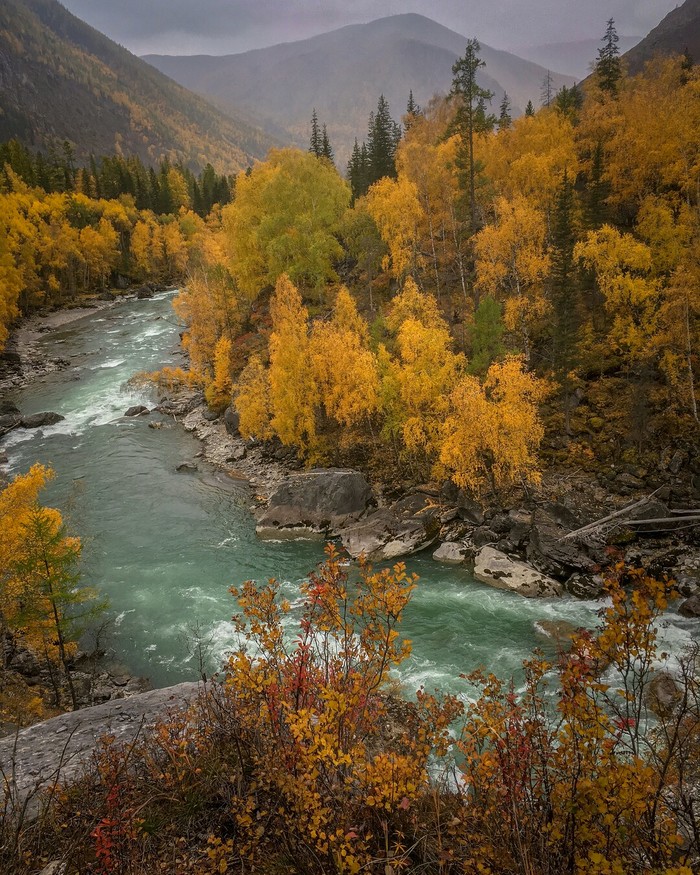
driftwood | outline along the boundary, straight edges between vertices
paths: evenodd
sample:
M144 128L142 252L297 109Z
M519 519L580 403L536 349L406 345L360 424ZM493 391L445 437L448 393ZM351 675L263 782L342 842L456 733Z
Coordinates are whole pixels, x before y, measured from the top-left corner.
M656 494L659 490L658 489L649 495L615 512L571 532L563 536L558 540L567 540L572 539L584 534L588 534L596 531L608 523L626 516L629 512L647 504Z

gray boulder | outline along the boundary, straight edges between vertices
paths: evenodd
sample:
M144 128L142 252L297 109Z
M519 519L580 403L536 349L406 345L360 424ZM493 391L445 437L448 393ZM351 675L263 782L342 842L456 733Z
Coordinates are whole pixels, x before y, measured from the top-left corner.
M231 435L236 437L239 436L240 415L238 413L233 407L229 406L226 409L223 415L223 422L227 432Z
M43 412L21 417L21 428L30 429L52 425L64 420L65 417L54 412Z
M21 415L14 413L9 413L0 415L0 436L5 434L21 425L22 419Z
M475 562L474 575L476 579L499 589L513 592L526 597L547 597L560 596L562 592L561 584L527 564L512 559L505 554L490 547L486 546L481 548L477 554Z
M38 792L52 785L57 777L66 782L77 776L89 761L101 738L107 735L113 735L117 744L128 744L146 727L153 724L171 710L183 708L193 701L203 686L197 683L182 683L172 687L161 689L64 714L22 730L0 741L0 762L8 784L5 790L10 792L10 804L20 806L27 800L27 814L29 818L35 816L39 808Z
M468 556L470 552L469 548L463 543L459 542L444 542L432 555L434 560L446 564L462 564Z
M440 508L434 505L426 495L412 494L404 497L390 507L380 509L356 523L341 530L340 535L343 546L352 557L356 558L363 554L372 561L390 560L415 553L432 546L440 536Z
M198 471L197 463L190 461L183 461L176 466L176 471L180 473L193 473Z
M695 594L691 596L682 602L678 608L678 613L685 617L692 618L700 617L700 595Z
M258 516L258 530L293 528L306 528L316 531L334 531L344 524L357 518L367 509L372 497L371 489L365 477L359 472L347 469L314 469L292 474L280 484L270 497L267 505Z
M597 599L602 597L605 593L605 585L603 577L598 574L587 574L576 572L569 577L564 583L564 590L576 598L585 599Z
M124 415L126 417L134 417L144 415L148 415L150 412L149 408L143 405L134 405L127 409Z
M154 296L154 292L152 288L147 285L141 285L136 291L136 295L139 300L152 298Z
M578 522L567 509L556 505L550 505L545 508L539 508L532 514L532 524L527 552L528 561L548 574L564 580L574 572L592 572L599 563L589 554L590 548L572 540L564 540L564 536L579 526ZM605 557L597 556L598 561L602 561Z

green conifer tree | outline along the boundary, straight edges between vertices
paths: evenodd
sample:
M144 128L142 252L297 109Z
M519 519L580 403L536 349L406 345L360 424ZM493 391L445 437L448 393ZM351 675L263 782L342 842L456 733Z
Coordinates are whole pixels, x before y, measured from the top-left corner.
M603 45L599 50L595 67L595 71L599 87L605 93L613 97L617 96L620 81L622 77L622 65L620 60L618 43L619 39L615 26L614 19L609 18L605 34L602 39Z

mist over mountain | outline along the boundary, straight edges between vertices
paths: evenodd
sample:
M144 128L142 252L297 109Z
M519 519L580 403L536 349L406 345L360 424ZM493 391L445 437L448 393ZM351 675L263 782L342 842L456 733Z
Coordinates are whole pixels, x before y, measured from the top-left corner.
M43 148L53 142L70 141L77 158L110 153L134 154L151 163L167 155L197 168L209 162L230 173L248 166L255 157L263 157L274 141L230 108L226 116L196 95L191 93L68 12L57 0L4 0L0 5L0 141L15 137L30 147Z
M375 109L379 95L384 93L396 121L403 115L411 88L418 103L425 104L436 93L446 93L451 86L453 62L465 52L467 38L419 14L403 14L380 19L365 25L351 25L313 38L234 55L216 56L177 56L147 55L145 59L171 78L224 106L242 106L286 128L300 145L307 142L312 108L316 108L320 121L326 124L341 167L356 138L364 139L369 112ZM515 117L523 112L529 99L537 107L546 69L514 55L482 44L481 56L487 65L480 72L480 85L495 92L492 107L496 111L505 90L509 93ZM574 78L552 73L554 89L573 84Z
M557 70L581 80L588 76L595 61L602 41L598 39L586 39L577 41L562 42L520 47L515 50L518 55L540 65L544 68ZM618 47L622 53L626 52L638 43L642 37L636 36L620 36Z

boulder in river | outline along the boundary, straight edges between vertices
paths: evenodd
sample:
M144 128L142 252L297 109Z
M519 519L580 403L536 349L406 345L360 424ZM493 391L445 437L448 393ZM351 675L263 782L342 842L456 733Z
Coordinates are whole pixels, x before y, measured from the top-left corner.
M489 546L485 546L480 549L476 556L474 572L475 578L496 588L513 592L526 597L546 597L561 596L562 588L558 582L532 567L522 562L514 560L503 553Z
M143 405L134 405L127 409L124 415L126 417L134 417L144 415L148 415L150 412L149 408Z
M678 613L685 617L692 618L696 618L700 617L700 595L695 594L683 601L678 608Z
M371 489L364 475L357 471L346 469L313 469L294 474L284 480L271 495L267 504L258 517L258 533L263 534L272 529L305 528L315 531L332 531L349 521L356 519L367 509L372 497Z
M352 557L356 558L363 554L372 561L388 560L413 554L432 546L440 536L440 508L432 503L426 495L416 493L405 496L390 507L380 509L340 531L343 546Z
M458 542L445 542L432 554L434 560L446 564L459 564L463 563L469 554L470 550L464 543Z
M149 299L153 297L154 293L153 289L147 285L141 285L136 291L136 295L138 300L145 299Z
M195 462L191 461L183 461L176 466L176 471L182 473L193 473L198 471L198 468Z
M43 412L21 417L21 428L31 429L55 424L65 419L65 417L55 412Z
M0 415L0 436L5 434L21 425L22 419L21 415L13 413Z

